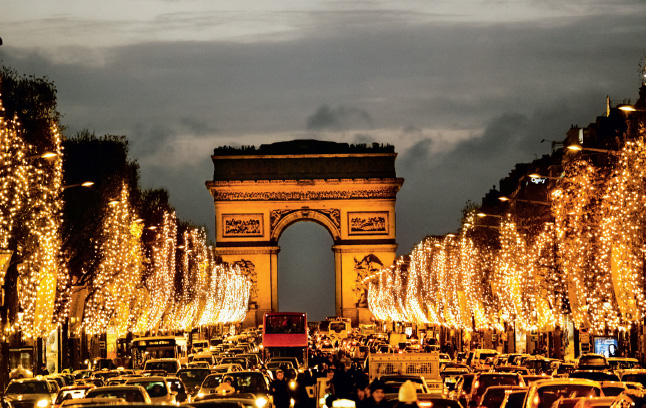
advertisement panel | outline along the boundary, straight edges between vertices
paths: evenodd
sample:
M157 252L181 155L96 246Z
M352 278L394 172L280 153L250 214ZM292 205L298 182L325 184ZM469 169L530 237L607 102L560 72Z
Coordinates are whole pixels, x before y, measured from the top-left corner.
M594 353L601 354L607 357L612 357L616 355L618 348L618 342L617 338L610 336L595 336L593 340L594 348Z

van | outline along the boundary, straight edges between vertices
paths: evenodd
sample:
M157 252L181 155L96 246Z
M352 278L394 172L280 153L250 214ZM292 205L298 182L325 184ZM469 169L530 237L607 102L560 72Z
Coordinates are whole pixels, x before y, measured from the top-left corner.
M470 363L470 367L475 370L482 371L488 370L491 368L491 364L487 362L487 358L496 356L500 353L498 351L491 349L475 349L473 353Z

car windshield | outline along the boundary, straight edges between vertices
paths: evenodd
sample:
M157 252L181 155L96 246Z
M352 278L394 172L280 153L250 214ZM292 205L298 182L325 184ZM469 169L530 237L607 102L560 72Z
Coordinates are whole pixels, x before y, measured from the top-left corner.
M107 390L97 389L91 390L86 394L86 398L121 398L128 402L133 402L142 403L146 402L144 397L142 393L136 390L124 388L125 389L115 389Z
M5 394L46 394L50 393L49 388L45 381L29 381L27 382L14 382L10 383L6 390Z
M138 381L129 383L129 385L138 385L143 387L151 398L163 397L167 395L167 390L164 382L160 381Z
M559 385L540 387L537 391L539 402L536 408L550 408L555 401L560 398L596 397L600 395L600 390L595 387L587 385L563 384L564 385Z

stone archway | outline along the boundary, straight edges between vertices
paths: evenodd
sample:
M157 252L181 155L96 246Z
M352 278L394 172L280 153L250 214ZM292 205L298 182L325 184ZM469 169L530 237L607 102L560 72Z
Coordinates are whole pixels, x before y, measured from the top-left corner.
M245 324L252 325L259 324L265 312L278 308L277 269L278 240L283 231L295 222L306 220L321 224L332 236L335 261L335 315L351 318L354 324L369 322L372 316L367 307L362 277L383 265L391 265L396 255L395 200L404 179L396 178L394 162L397 157L393 147L374 144L370 146L308 140L291 141L237 149L228 147L215 149L212 158L214 165L214 178L206 184L215 201L216 254L228 262L245 262L252 265L255 278L255 290Z

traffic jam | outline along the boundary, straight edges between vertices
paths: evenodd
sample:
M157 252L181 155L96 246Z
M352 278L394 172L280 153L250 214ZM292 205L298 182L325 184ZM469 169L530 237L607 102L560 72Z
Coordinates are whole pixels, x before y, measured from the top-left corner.
M199 408L383 408L405 407L430 408L640 408L646 405L643 388L646 383L646 370L641 368L636 359L585 353L572 362L527 354L505 354L489 349L475 349L468 352L443 352L437 344L426 344L402 334L378 333L372 324L353 328L347 319L335 318L309 325L305 313L266 313L261 327L248 329L236 334L206 339L177 335L134 338L129 346L131 356L123 366L116 366L114 360L99 358L88 362L86 369L59 373L34 375L26 370L14 370L1 398L3 408L49 408L118 405L181 405Z

